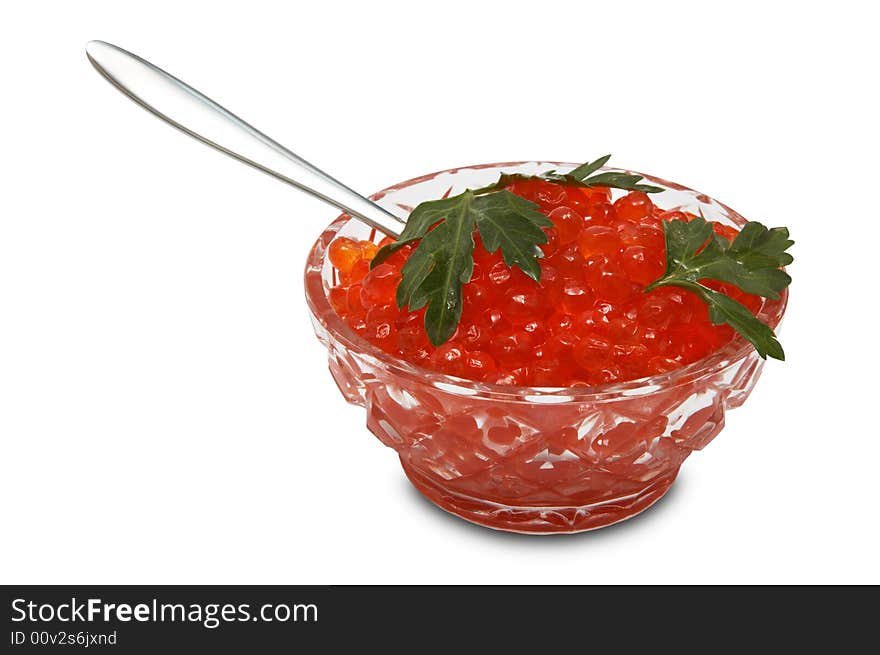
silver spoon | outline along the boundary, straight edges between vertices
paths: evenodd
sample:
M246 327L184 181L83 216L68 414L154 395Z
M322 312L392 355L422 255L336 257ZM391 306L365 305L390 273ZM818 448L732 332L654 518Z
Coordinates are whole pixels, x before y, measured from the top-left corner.
M395 216L336 180L253 127L192 87L140 57L116 46L102 41L90 41L86 47L87 57L99 73L121 92L157 117L190 136L233 158L313 195L388 235L396 238L405 220Z

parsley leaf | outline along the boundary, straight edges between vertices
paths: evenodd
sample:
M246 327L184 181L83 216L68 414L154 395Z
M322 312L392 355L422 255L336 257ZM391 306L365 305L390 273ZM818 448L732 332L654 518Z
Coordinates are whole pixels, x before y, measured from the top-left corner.
M592 162L586 163L579 166L569 172L569 175L579 180L583 180L598 170L610 160L612 154L608 154Z
M551 170L536 176L516 173L512 174L501 173L498 181L493 184L474 191L478 195L502 189L514 182L532 179L539 179L566 186L571 186L587 188L597 186L601 186L631 191L642 191L646 193L658 193L665 190L661 187L645 184L641 184L642 176L620 172L608 171L592 175L609 161L612 155L608 154L594 161L583 164L567 173L561 173Z
M752 343L761 357L765 359L768 355L776 359L784 361L785 357L783 349L771 328L757 318L750 310L740 303L724 294L699 285L701 289L700 295L709 307L710 320L715 324L728 324Z
M711 321L715 324L728 324L753 344L762 358L771 357L784 361L784 353L771 328L755 317L746 307L725 295L700 284L699 280L710 279L732 284L749 293L773 299L778 298L780 292L790 284L791 278L781 267L789 264L794 260L787 250L793 243L786 228L767 228L759 222L748 222L732 242L714 233L711 224L701 217L687 221L675 220L663 222L666 245L667 268L664 275L646 287L646 292L662 286L678 286L692 291L708 304Z
M508 266L518 266L524 273L537 282L540 281L541 269L537 259L542 258L543 253L538 246L549 241L541 227L553 227L553 223L537 209L537 205L508 191L500 192L476 198L480 208L476 222L484 246L488 252L493 253L500 247L503 259Z
M580 181L586 186L602 186L632 191L641 191L647 193L658 193L665 190L660 187L639 183L643 178L642 176L610 171L594 175Z
M641 191L647 193L657 193L665 190L660 187L640 183L642 176L618 172L609 171L592 175L597 171L611 158L610 154L589 163L584 164L569 172L567 176L573 178L586 186L603 186L632 191Z
M586 187L601 186L649 193L662 192L663 188L641 183L642 176L616 171L599 171L610 160L610 154L561 174L550 170L538 176L502 173L496 183L444 199L423 202L413 210L399 239L379 249L370 266L377 266L402 247L421 240L403 266L396 296L398 307L416 310L426 306L425 329L432 344L441 345L453 335L460 321L462 310L462 286L470 280L473 270L474 231L478 232L488 252L500 251L507 266L517 266L537 283L542 272L538 260L544 255L538 246L548 241L543 229L553 225L535 204L505 190L508 185L518 181L539 179L567 186ZM784 359L784 353L772 330L738 302L701 284L699 280L712 279L733 284L746 292L774 299L792 280L781 268L793 262L786 250L793 244L785 228L769 229L759 223L747 223L732 243L713 232L712 226L701 217L688 221L664 221L668 268L663 276L646 287L646 291L670 284L690 290L707 303L713 324L729 324L753 344L761 356Z
M424 202L417 206L410 216L399 240L380 249L373 261L374 267L405 244L422 239L401 269L402 279L398 286L396 298L399 307L417 310L426 305L425 330L432 344L439 345L451 337L460 321L462 306L462 285L469 281L473 270L474 229L478 230L488 252L500 250L507 266L517 266L532 279L539 282L541 269L537 261L543 254L538 246L547 242L547 237L541 228L554 225L538 210L536 205L506 190L478 196L470 189L461 194L440 200Z
M402 279L397 289L397 304L401 309L408 305L411 310L416 310L426 305L425 322L426 333L433 344L438 345L449 339L454 332L460 320L462 308L462 285L469 281L473 271L474 223L472 204L474 197L470 191L463 194L440 201L450 206L442 223L427 233L401 269ZM425 211L436 211L429 208Z

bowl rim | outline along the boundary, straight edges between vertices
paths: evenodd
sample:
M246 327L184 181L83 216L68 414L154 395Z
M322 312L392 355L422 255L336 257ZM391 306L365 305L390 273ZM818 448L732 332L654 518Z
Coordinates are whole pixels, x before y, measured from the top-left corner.
M752 345L739 334L721 348L690 364L667 372L635 379L590 386L564 387L538 387L491 384L448 375L424 368L383 351L353 331L332 308L323 285L322 271L327 247L337 234L352 218L346 214L340 214L324 230L309 250L304 275L306 300L313 318L347 349L398 376L435 386L459 395L488 397L509 402L595 402L640 396L694 382L732 366L751 356L759 357ZM542 160L525 160L458 166L411 178L384 188L368 196L375 202L388 194L445 174L456 174L463 171L519 166L529 164L576 167L574 163ZM692 193L699 202L713 202L720 206L734 223L740 226L748 221L742 215L709 195L659 177L617 167L602 167L602 170L641 175L649 182L674 190ZM776 331L787 308L789 294L786 287L777 300L766 300L757 315Z

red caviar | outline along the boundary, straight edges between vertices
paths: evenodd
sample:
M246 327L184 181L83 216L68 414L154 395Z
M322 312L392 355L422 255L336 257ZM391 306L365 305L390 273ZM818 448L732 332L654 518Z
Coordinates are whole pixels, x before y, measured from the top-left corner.
M328 291L331 305L355 332L388 353L424 367L453 376L497 384L554 387L593 385L630 380L673 370L709 355L734 337L731 327L711 325L706 304L686 290L669 286L645 293L644 286L664 274L665 246L661 221L688 218L688 214L657 208L646 193L634 191L612 202L609 189L566 187L533 178L511 184L508 190L537 204L555 226L545 229L549 242L543 245L541 284L503 262L500 252L489 254L476 234L473 277L463 288L463 308L460 326L450 340L436 348L430 344L423 326L424 309L414 312L397 309L394 294L411 247L403 248L374 270L368 268L378 246L340 236L330 244L328 255L339 283ZM762 300L727 284L705 281L706 285L724 292L756 312ZM733 227L715 223L715 232L729 239L737 234Z

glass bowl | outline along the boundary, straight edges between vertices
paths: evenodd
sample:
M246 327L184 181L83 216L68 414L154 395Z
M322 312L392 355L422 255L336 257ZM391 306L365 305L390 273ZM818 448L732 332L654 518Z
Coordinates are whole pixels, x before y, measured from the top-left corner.
M751 392L765 363L741 336L702 360L668 373L626 382L591 387L551 388L501 386L460 379L424 369L386 353L360 337L334 312L326 296L335 272L326 257L328 244L338 236L379 241L383 235L343 214L322 233L309 254L305 272L306 295L316 335L328 350L330 371L346 401L366 408L366 426L386 445L395 450L411 483L434 504L464 519L492 528L525 533L579 532L614 524L648 508L666 494L688 454L704 447L722 430L726 410L741 405ZM414 178L376 193L371 198L390 211L404 216L418 203L493 183L501 172L534 174L552 169L564 172L576 165L555 162L511 162L462 167ZM719 202L683 186L645 174L646 181L665 189L651 197L659 207L700 212L708 219L739 227L746 219ZM775 328L781 320L788 299L785 291L777 301L764 301L758 317Z

